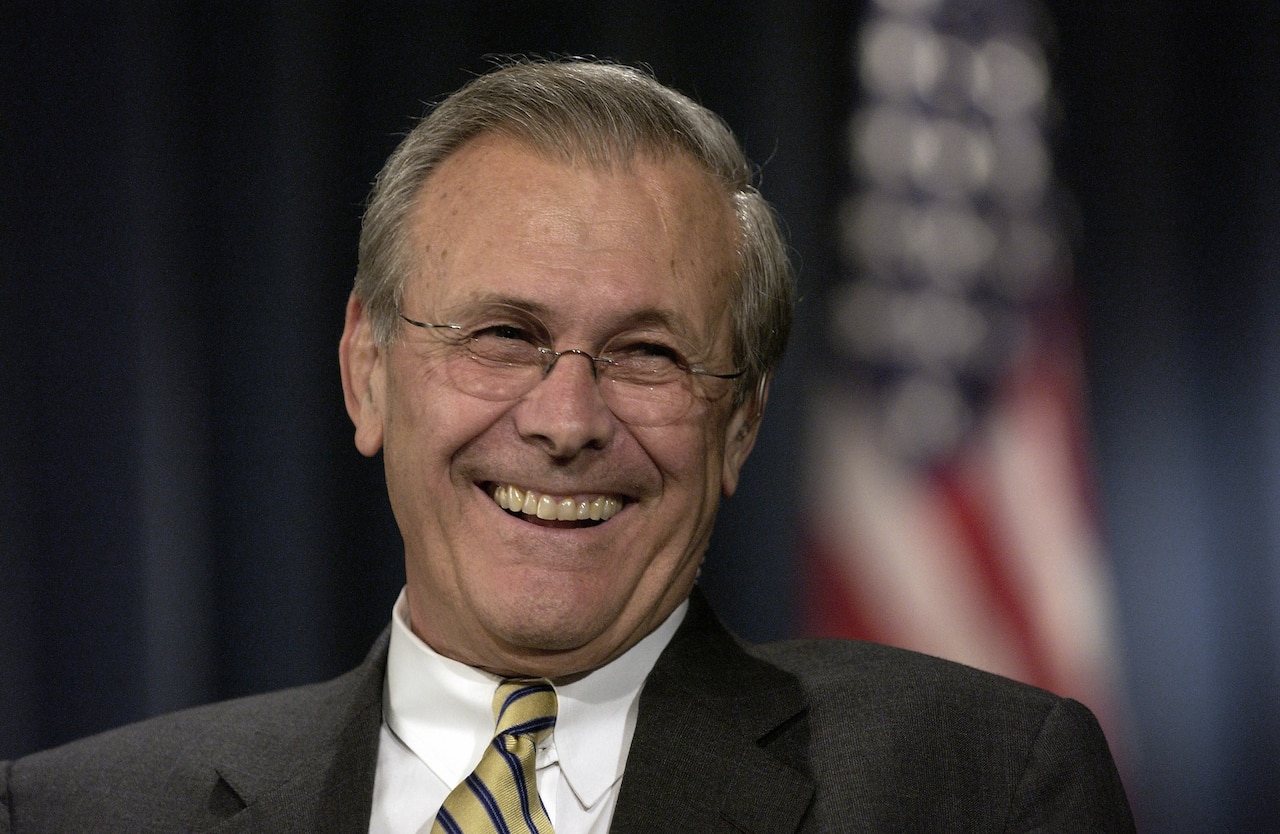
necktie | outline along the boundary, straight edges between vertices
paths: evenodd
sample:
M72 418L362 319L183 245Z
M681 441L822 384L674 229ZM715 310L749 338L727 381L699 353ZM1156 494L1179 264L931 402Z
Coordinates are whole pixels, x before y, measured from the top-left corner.
M555 692L548 680L505 680L496 691L493 704L496 721L495 736L472 774L448 795L431 830L432 834L555 834L537 791L535 775L536 744L550 733L556 721L557 703Z

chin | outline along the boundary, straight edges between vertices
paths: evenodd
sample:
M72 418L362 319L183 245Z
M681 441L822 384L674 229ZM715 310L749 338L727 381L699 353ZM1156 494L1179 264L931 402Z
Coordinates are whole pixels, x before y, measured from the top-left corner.
M510 645L520 650L543 653L564 653L583 649L601 636L616 619L620 612L605 610L571 596L552 600L545 596L525 599L522 604L516 604L500 612L494 612L491 621L496 632Z

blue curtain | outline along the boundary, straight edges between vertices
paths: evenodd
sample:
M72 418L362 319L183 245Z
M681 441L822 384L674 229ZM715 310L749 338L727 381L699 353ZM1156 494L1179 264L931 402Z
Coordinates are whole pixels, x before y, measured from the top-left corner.
M405 129L434 101L504 54L590 54L649 64L663 78L729 117L765 168L770 196L791 203L797 242L822 252L825 223L794 221L805 213L827 217L816 169L837 152L846 9L814 7L787 14L735 3L361 3L330 1L256 4L20 3L4 11L4 310L9 329L3 368L3 539L0 543L3 697L0 707L0 756L10 756L175 707L326 677L354 664L384 625L403 578L401 545L388 509L380 468L354 451L337 375L336 346L354 267L360 211L370 181ZM774 442L764 442L752 466L760 475L726 516L719 549L733 554L709 581L742 631L758 637L787 633L791 484L800 476L784 430L797 411L798 373L775 393ZM815 50L830 60L818 73L808 59Z

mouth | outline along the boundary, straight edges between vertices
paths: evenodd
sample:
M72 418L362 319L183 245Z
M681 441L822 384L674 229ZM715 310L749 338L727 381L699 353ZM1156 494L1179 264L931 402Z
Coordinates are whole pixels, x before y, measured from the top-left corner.
M540 526L572 529L596 526L606 521L620 511L624 500L619 496L602 494L580 495L551 495L509 484L488 484L487 492L496 503L509 514Z

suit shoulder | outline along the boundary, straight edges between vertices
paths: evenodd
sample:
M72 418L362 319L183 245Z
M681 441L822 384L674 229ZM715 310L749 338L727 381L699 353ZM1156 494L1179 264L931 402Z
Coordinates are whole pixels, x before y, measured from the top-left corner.
M1086 707L1047 691L962 664L903 649L865 642L838 640L795 640L752 647L755 656L796 676L808 700L813 733L835 740L851 732L866 734L868 726L877 728L886 743L930 735L935 749L985 747L996 743L1008 751L1030 745L1047 721L1064 722L1085 736L1099 734L1096 720Z
M21 758L7 764L7 810L15 832L70 830L91 820L112 820L109 831L182 830L184 825L217 810L209 804L239 802L227 773L266 773L279 781L351 727L364 734L380 720L381 665L374 660L330 681L191 708L134 723Z
M260 742L271 737L299 732L297 728L313 724L312 717L324 716L349 689L349 674L332 680L188 708L119 727L19 759L12 764L17 771L51 765L75 767L82 763L98 768L109 762L126 768L138 761L148 769L154 768L158 760L234 746L237 739L255 739Z
M924 800L908 809L912 826L892 815L867 826L869 830L902 830L904 826L927 830L1044 830L1132 831L1132 818L1106 740L1092 713L1078 702L974 668L903 649L855 641L801 640L750 647L755 656L794 675L807 697L810 766L819 785L823 820L831 795L845 791L868 798L867 805L893 809L905 784ZM848 751L856 751L858 766L850 770ZM832 812L830 825L835 826L841 814Z
M959 663L901 648L854 640L826 639L799 639L751 646L749 651L764 660L795 675L810 692L821 695L845 692L850 694L889 693L896 699L907 693L914 693L915 697L1020 701L1047 711L1061 698L1047 691Z

